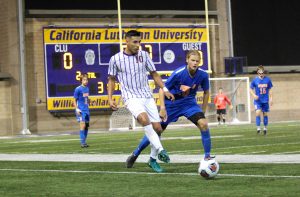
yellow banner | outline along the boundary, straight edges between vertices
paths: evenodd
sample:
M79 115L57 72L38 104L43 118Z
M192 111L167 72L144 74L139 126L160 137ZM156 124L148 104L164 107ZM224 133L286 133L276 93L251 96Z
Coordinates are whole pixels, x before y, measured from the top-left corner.
M74 98L72 97L61 97L53 98L49 97L47 101L47 109L50 111L74 110L75 110L74 105ZM106 96L89 96L89 109L107 109L109 108L108 97ZM119 107L123 107L124 105L123 103L120 95L116 95L112 97L114 98ZM203 102L203 92L197 92L196 98L197 102L197 104L202 104ZM154 99L158 107L160 105L158 92L157 94L153 94ZM211 100L209 97L209 104Z
M44 44L54 44L89 43L119 43L119 32L118 28L80 28L50 28L45 27L44 30ZM125 34L127 31L135 29L141 32L142 42L148 43L155 42L207 42L207 36L205 27L188 28L182 28L151 27L147 28L122 28L122 38L125 38ZM122 40L125 42L125 39Z

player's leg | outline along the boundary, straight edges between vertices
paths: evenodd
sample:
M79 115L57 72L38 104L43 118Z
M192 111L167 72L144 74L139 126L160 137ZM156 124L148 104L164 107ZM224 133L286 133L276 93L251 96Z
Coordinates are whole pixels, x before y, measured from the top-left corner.
M85 147L89 147L89 146L86 141L87 140L88 132L89 127L90 115L87 113L85 117L85 128L84 132L85 140Z
M255 102L254 104L255 108L256 120L257 133L258 135L261 131L260 127L261 121L261 110L262 108L261 103Z
M187 118L192 122L199 128L201 134L203 149L204 147L204 157L205 159L209 159L210 157L211 145L211 141L210 132L208 127L208 123L203 112L198 112Z
M156 105L153 98L149 99L130 99L126 101L126 106L137 119L140 124L144 127L145 133L150 142L157 151L158 149L158 153L161 154L166 157L166 158L168 162L169 158L166 152L163 148L157 133L155 132L151 123L152 122L160 122L160 120ZM153 110L149 114L149 109Z
M153 98L149 99L146 99L145 106L146 111L149 116L149 119L152 124L154 129L159 133L163 132L162 131L162 128L160 123L161 119L160 119L156 104ZM152 143L150 138L147 136L149 140L153 146L152 148L157 150L158 155L158 159L166 163L170 163L170 159L166 151L166 150L163 149L161 150L156 147L154 143ZM160 143L160 139L159 137L159 141ZM153 152L155 152L154 150Z
M226 118L226 109L223 109L222 112L222 117L223 123L225 126Z
M80 128L79 132L80 142L82 148L86 148L84 147L85 141L85 137L84 133L85 127L85 123L82 111L80 114L76 114L76 118L79 123L79 130Z
M217 115L218 125L222 124L221 123L220 120L221 122L221 114L219 109L217 109Z
M204 147L204 157L205 159L209 159L210 158L211 144L210 132L208 127L208 123L206 119L204 114L201 109L197 103L192 103L190 104L185 106L184 110L183 108L184 114L185 118L186 117L199 128L201 134L203 149Z
M150 145L150 142L146 135L144 135L140 142L138 146L128 158L127 157L126 163L126 167L128 168L132 168L136 160L141 153L146 147ZM157 150L155 148L151 146L151 151L150 158L156 158L158 153L157 154ZM156 131L159 129L155 127L157 126L153 126L155 131L158 132L159 138L162 132ZM165 125L161 125L162 130L164 131L166 129L167 125L163 124Z
M162 172L163 172L163 170L160 166L157 161L157 157L158 153L157 149L155 149L155 148L151 143L151 149L150 158L148 162L148 166L154 170L154 171L159 173Z
M80 124L80 143L82 148L85 148L85 139L86 141L85 134L85 124L87 124L83 121L81 121Z
M266 112L269 112L269 105L268 103L264 103L262 106L263 117L264 119L263 121L264 125L264 130L263 132L265 136L267 133L268 119L268 113Z

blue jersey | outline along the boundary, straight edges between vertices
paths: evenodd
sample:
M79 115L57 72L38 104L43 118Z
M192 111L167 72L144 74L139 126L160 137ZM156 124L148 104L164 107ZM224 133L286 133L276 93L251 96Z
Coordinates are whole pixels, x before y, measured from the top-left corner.
M172 103L177 104L183 104L192 102L196 102L196 97L195 99L196 94L199 89L199 85L203 91L209 90L209 79L208 75L205 71L200 68L197 69L195 75L191 76L186 65L183 66L175 70L172 74L167 80L165 84L165 85L169 90L175 97L175 101ZM166 104L173 101L171 101L167 99L166 100Z
M77 103L77 105L78 109L79 109L83 112L88 112L89 110L88 100L89 92L89 88L87 87L85 87L81 85L77 87L74 92L74 97Z
M270 102L269 101L269 92L272 87L273 87L271 79L269 77L265 77L262 79L261 79L258 77L257 77L253 79L251 83L250 88L255 90L255 94L259 97L257 101L256 99L255 102L266 103Z

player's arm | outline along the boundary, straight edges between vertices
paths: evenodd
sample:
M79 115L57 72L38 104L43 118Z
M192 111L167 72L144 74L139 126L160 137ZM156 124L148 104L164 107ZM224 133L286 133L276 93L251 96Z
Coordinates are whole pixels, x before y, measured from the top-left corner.
M117 110L117 105L113 99L112 97L115 89L115 84L117 72L117 67L115 59L115 56L112 56L110 60L108 70L108 86L107 84L108 99L110 107L114 110Z
M258 96L255 94L254 89L255 88L250 88L250 93L256 101L257 99L258 101Z
M203 95L203 102L202 107L203 113L205 113L208 105L209 95L209 77L207 73L206 76L204 79L203 81L202 79L201 86L204 92Z
M258 101L258 97L254 91L255 87L255 85L254 80L253 80L250 85L250 93L256 101L257 99Z
M77 103L79 96L79 91L78 93L77 89L75 89L74 96L74 105L76 113L76 114L80 115L81 111L78 107Z
M233 108L232 104L230 100L227 96L225 96L225 100L228 104L231 110Z
M155 71L151 71L150 74L157 85L162 89L163 89L164 94L168 99L173 100L175 99L173 94L169 92L169 90L165 87L163 82L159 74Z
M108 80L108 86L107 90L108 94L108 99L110 107L114 110L117 110L117 105L115 101L114 101L112 97L113 95L113 93L115 89L115 83L116 79L115 76L113 76L109 75Z
M217 102L217 96L215 96L214 101L215 106Z
M270 80L268 85L269 89L269 101L271 107L273 104L273 93L272 89L273 85L271 80Z
M269 91L269 101L271 107L273 104L273 92L271 88Z
M205 90L203 94L203 102L202 107L203 113L205 113L207 108L209 97L209 90Z
M159 94L160 108L160 113L159 111L160 118L163 119L161 120L165 122L167 119L167 114L165 106L165 95L163 89L160 88L159 90Z

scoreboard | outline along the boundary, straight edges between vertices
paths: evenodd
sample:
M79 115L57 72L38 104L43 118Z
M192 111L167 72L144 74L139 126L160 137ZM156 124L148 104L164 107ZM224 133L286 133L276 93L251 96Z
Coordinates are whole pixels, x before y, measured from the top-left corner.
M120 51L119 38L119 32L118 28L102 27L44 27L43 31L44 39L44 54L46 87L47 109L51 112L68 111L74 109L74 101L73 96L75 88L80 85L79 76L83 73L87 73L89 80L88 86L90 90L89 103L90 109L109 109L107 90L108 67L110 58ZM128 30L135 29L141 32L142 38L141 49L147 51L152 59L158 72L163 79L168 77L172 71L181 66L186 64L185 56L188 50L198 50L201 58L200 65L203 70L208 70L207 51L207 38L205 25L196 27L154 27L132 28L123 28L122 33L123 39ZM114 99L119 100L121 95L119 82L117 83L114 94ZM123 48L126 47L125 40L123 40Z

